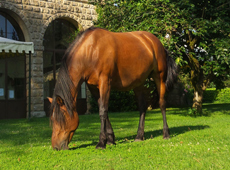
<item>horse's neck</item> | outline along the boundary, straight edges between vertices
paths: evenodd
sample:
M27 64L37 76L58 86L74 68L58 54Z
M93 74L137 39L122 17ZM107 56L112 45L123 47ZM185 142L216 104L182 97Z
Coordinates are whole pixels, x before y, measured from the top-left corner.
M81 88L81 84L83 83L81 67L81 65L78 65L79 63L76 58L77 57L74 57L76 54L72 54L73 56L72 58L67 61L67 68L69 77L73 84L73 89L72 87L71 93L73 97L74 102L76 103L77 101L77 97L78 93Z
M77 98L79 90L81 89L81 84L84 82L80 79L82 78L72 77L70 74L70 79L72 80L74 88L73 86L73 88L71 92L71 93L73 97L74 103L78 102L77 101Z

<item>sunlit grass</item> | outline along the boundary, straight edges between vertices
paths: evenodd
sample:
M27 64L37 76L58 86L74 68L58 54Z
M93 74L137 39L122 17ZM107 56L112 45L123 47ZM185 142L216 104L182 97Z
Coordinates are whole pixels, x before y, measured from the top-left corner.
M116 145L109 146L104 150L96 150L95 147L98 141L100 130L100 120L98 114L80 116L80 124L70 145L70 150L66 151L53 151L50 140L52 131L50 127L48 118L38 118L28 121L24 119L18 120L0 120L0 169L97 169L229 169L230 165L230 155L229 151L230 141L230 104L213 104L204 106L205 116L199 117L193 117L187 116L187 108L171 108L167 109L167 116L171 137L169 140L163 140L162 135L162 128L163 124L160 109L149 111L146 117L145 132L145 141L141 142L134 142L139 118L138 112L116 113L110 113L109 115L116 137Z

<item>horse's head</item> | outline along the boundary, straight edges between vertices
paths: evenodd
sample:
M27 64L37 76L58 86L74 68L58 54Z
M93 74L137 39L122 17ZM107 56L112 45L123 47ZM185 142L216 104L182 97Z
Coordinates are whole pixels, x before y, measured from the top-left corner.
M57 106L55 107L53 107L52 114L51 113L52 129L52 145L53 149L57 150L61 150L61 149L65 150L69 149L68 146L68 145L72 139L73 136L75 131L78 127L79 123L79 119L78 115L76 111L73 111L73 115L71 117L69 114L66 107L64 102L62 98L58 96L57 96L55 101L54 102L52 98L48 98L50 102Z

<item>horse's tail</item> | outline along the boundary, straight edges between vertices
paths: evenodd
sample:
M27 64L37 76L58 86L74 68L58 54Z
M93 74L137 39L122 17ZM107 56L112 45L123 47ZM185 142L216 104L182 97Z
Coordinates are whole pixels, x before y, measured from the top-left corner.
M167 61L167 71L166 86L166 90L169 91L173 89L173 87L177 80L177 75L178 69L176 64L172 57L170 56L168 51L165 49Z

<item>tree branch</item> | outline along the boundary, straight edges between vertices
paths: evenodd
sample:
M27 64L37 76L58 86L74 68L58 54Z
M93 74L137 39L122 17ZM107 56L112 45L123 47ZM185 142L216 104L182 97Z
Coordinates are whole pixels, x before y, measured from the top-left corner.
M223 4L218 7L217 6L217 10L220 10L218 9L228 4L230 4L230 0L229 2L227 2Z

